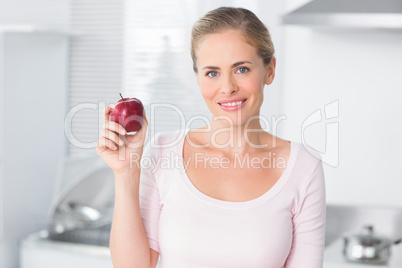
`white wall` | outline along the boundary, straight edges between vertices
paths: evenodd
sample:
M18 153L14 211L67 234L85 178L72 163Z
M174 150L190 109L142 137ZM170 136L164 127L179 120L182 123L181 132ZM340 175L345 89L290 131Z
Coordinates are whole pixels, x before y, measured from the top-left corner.
M399 192L402 188L402 169L400 153L402 149L402 127L398 118L402 113L402 81L400 77L402 70L402 31L368 30L346 30L313 29L305 27L284 26L286 58L283 98L283 112L287 117L282 126L283 136L288 139L301 141L303 122L315 111L334 101L338 101L340 114L337 118L315 124L305 129L306 143L325 153L325 123L332 122L339 124L339 138L333 137L328 143L339 142L339 164L335 167L325 165L328 203L339 204L402 206L402 196ZM299 1L287 1L294 6Z
M0 65L0 268L3 268L4 264L4 230L3 226L4 218L4 202L3 198L4 188L3 178L4 168L4 143L3 132L4 126L3 122L4 112L3 106L4 108L3 84L4 78L3 71L3 67L4 66ZM0 35L0 47L3 47L3 35ZM0 52L0 62L2 62L4 57L2 49Z
M60 37L54 36L8 35L0 45L4 60L0 59L3 68L0 68L0 87L2 99L0 118L2 146L0 174L0 229L0 268L18 268L18 248L19 240L27 234L45 227L47 212L51 203L58 158L64 154L64 111L66 104L66 62L67 43ZM0 30L6 25L33 25L39 28L64 28L68 25L69 11L69 0L58 1L46 0L0 0ZM1 39L4 35L0 31Z
M280 16L284 13L285 7L284 1L268 0L259 0L259 7L256 14L268 28L275 48L275 56L277 60L275 79L271 85L264 88L264 100L260 113L265 118L270 122L270 126L266 127L268 131L275 135L273 127L275 123L273 117L278 117L282 115L282 107L283 83L286 76L284 62L285 52L283 27L280 20Z

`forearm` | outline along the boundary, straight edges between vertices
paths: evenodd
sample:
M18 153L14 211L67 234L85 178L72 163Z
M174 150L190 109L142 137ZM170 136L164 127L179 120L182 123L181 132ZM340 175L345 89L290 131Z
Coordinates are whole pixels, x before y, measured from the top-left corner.
M113 264L115 268L137 267L141 268L150 267L150 249L147 237L142 223L140 211L139 198L140 172L138 171L134 174L115 174L115 198L113 222L112 224L110 242L110 248Z

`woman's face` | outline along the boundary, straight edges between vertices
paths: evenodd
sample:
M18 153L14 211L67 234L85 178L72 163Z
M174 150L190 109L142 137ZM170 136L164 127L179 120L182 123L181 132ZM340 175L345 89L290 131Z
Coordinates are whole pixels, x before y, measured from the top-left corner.
M226 120L231 120L234 125L242 125L246 124L247 120L254 116L258 116L263 100L263 91L265 84L270 85L274 79L275 71L275 59L273 59L269 65L264 65L262 58L257 55L257 49L246 42L238 31L232 30L227 30L220 33L206 35L201 41L196 51L197 59L197 82L204 99L213 116L225 116Z

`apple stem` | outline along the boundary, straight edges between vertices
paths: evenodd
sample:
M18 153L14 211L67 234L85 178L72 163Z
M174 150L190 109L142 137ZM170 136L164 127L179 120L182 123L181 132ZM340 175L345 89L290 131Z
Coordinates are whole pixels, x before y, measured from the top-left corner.
M122 97L121 93L118 94L121 96L122 100L123 99L123 95Z

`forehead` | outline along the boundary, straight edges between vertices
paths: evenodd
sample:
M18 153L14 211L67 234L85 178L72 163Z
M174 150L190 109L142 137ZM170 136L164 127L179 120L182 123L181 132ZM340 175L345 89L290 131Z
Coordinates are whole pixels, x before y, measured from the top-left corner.
M228 30L221 32L207 35L203 37L198 46L196 51L197 57L197 65L210 64L214 62L221 63L228 62L228 64L241 60L246 60L253 61L258 60L257 49L248 43L246 41L242 34L238 31L232 30Z

